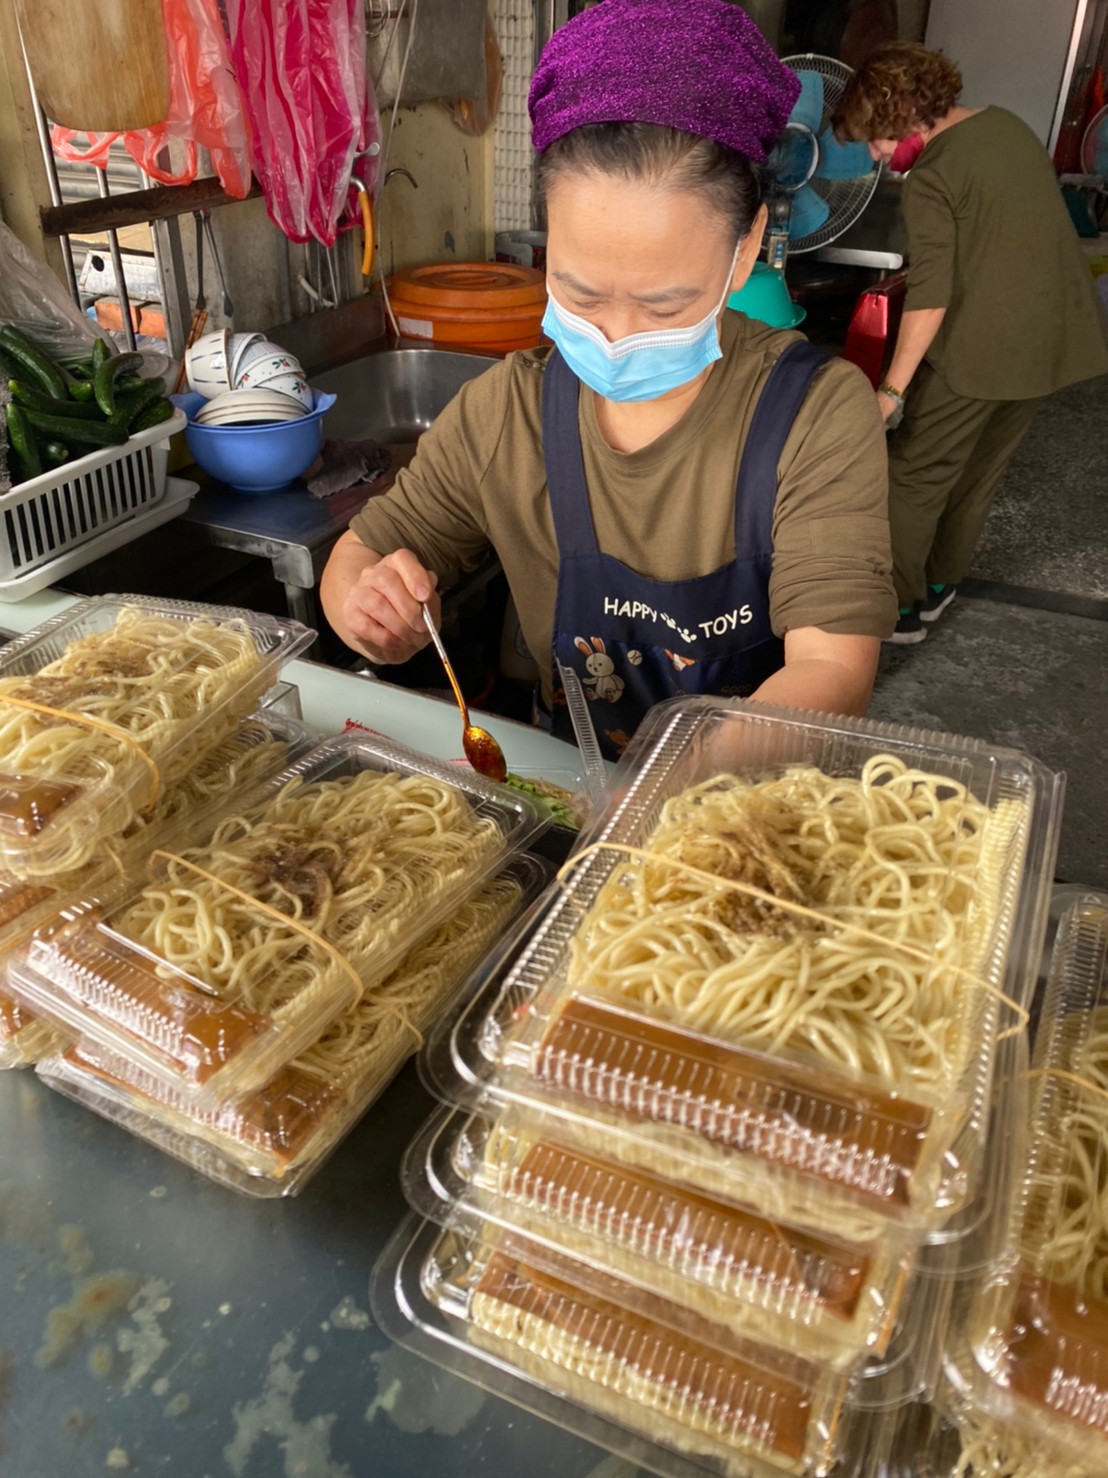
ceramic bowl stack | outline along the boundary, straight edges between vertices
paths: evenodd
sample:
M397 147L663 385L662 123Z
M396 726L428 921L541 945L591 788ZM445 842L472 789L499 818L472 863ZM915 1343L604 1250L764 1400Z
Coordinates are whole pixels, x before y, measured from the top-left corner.
M202 336L186 352L186 372L190 389L210 402L217 400L228 412L242 400L259 391L267 391L267 399L278 393L308 413L312 408L312 394L299 361L287 351L258 332L237 334L225 329ZM226 424L226 416L220 416L208 424ZM235 401L227 401L227 395L235 395Z
M226 329L202 336L186 352L186 372L191 394L173 398L189 417L185 437L195 462L211 476L244 493L268 493L286 487L307 472L320 454L323 439L322 417L335 398L312 391L298 359L260 333L235 334Z

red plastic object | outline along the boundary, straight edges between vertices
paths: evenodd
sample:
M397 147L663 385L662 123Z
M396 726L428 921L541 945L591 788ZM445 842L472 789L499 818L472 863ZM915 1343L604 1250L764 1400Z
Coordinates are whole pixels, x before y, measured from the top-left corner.
M907 276L906 272L899 272L861 293L856 303L847 332L843 357L861 368L876 390L891 357L903 310Z

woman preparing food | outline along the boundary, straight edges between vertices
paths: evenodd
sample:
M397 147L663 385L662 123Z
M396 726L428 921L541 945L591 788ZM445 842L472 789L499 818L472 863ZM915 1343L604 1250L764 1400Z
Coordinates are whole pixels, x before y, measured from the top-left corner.
M421 440L418 455L392 488L359 514L332 554L321 584L325 610L340 637L375 663L403 662L428 642L420 605L493 548L503 565L528 645L543 672L541 697L558 735L571 735L557 664L575 667L591 700L593 721L606 754L618 754L650 705L675 695L707 692L860 715L868 703L881 639L894 625L881 420L865 378L844 362L830 360L795 333L779 332L723 309L755 265L765 224L756 169L783 128L800 86L746 15L726 0L607 0L556 31L539 61L529 99L547 226L548 307L543 327L555 348L518 352L465 387Z

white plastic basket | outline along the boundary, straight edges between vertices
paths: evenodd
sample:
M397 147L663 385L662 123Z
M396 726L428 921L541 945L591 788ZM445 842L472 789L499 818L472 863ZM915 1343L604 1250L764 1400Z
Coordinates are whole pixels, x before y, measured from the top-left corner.
M185 428L187 417L177 409L171 417L146 431L132 435L124 445L94 452L20 484L0 497L0 582L16 581L153 507L165 497L170 436Z

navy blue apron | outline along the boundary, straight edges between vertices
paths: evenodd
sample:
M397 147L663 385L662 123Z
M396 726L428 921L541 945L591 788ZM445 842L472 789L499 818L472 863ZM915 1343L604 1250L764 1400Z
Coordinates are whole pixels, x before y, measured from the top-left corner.
M649 708L670 697L704 694L747 697L784 664L784 644L771 630L768 588L773 556L772 526L777 490L777 464L797 413L814 378L829 356L803 340L790 345L776 362L761 392L741 459L735 495L735 559L714 572L682 582L662 582L643 576L598 549L590 507L578 424L579 381L555 349L547 362L542 397L544 461L559 558L559 569L553 635L553 733L573 740L558 664L574 668L582 681L602 750L608 758L617 758Z

